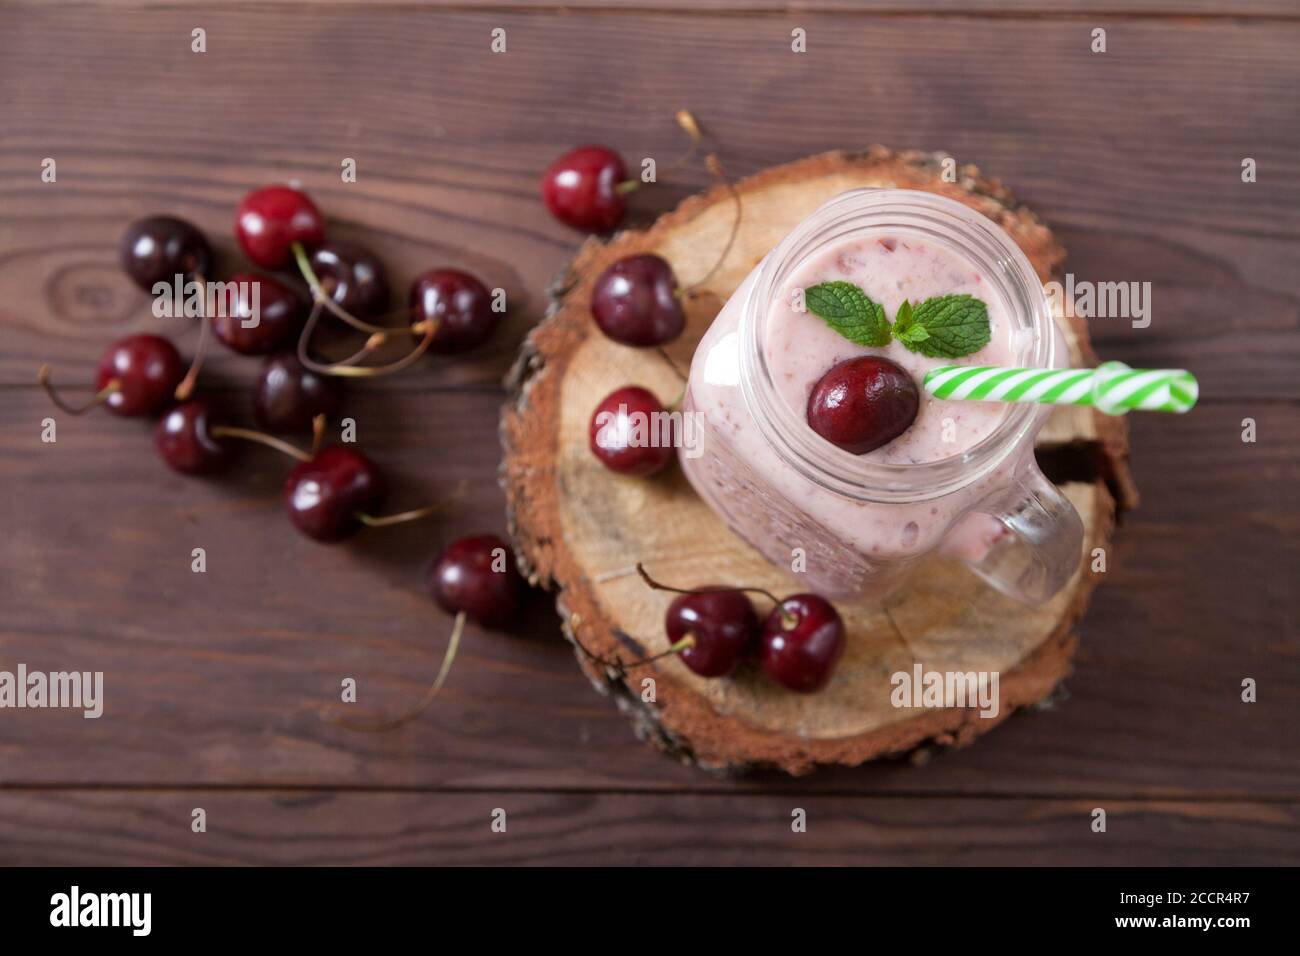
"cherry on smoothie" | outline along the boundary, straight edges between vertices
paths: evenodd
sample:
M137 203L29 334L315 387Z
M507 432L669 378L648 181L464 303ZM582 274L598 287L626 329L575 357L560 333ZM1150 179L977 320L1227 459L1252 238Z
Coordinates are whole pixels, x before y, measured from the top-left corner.
M462 613L483 626L498 628L508 624L520 600L523 580L518 571L512 549L503 539L489 533L460 538L447 545L435 560L429 571L427 584L430 594L443 609L452 614Z
M765 671L773 680L792 691L808 693L818 690L826 684L845 647L845 631L841 616L829 602L816 594L797 594L784 599L772 611L765 622L760 642L760 660Z
M360 453L337 446L328 446L294 468L286 480L283 493L285 506L293 525L310 538L327 543L340 541L359 531L382 503L385 490L381 472L372 461Z
M557 219L575 229L590 232L608 232L618 225L625 213L624 184L628 182L626 168L619 154L605 146L587 145L568 152L552 163L541 179L541 194L546 207Z
M589 444L594 456L607 468L621 474L645 477L662 470L673 458L676 430L670 422L665 436L659 425L666 410L656 396L640 386L628 386L611 392L596 408L589 425Z
M608 337L623 344L636 347L659 346L671 341L680 335L685 326L686 318L678 293L678 283L668 262L656 255L647 253L629 256L616 261L603 271L592 286L591 309L597 324Z
M864 356L841 362L828 370L813 387L807 403L807 419L811 428L822 437L841 448L854 454L865 454L888 443L903 433L916 418L919 408L919 391L911 375L894 361L877 356Z
M380 259L366 248L354 243L335 240L316 248L309 256L309 264L324 291L335 303L354 316L369 318L380 316L389 311L390 292L386 271Z
M262 366L253 390L253 415L259 426L271 432L281 433L308 429L319 414L332 419L342 407L342 388L339 378L319 374L302 366L294 352L288 351L268 356Z
M236 213L236 234L239 244L249 259L262 268L273 270L283 268L292 258L295 243L311 250L325 241L324 219L319 210L303 191L284 185L272 185L252 191L241 200Z
M247 355L267 354L294 341L302 327L306 314L306 304L295 290L270 277L251 274L237 274L229 280L233 292L227 306L211 318L213 332L220 341L235 352ZM255 294L258 307L258 324L246 326L253 318L252 298Z
M217 424L212 406L202 397L177 404L167 411L159 421L155 433L155 443L161 457L175 471L189 475L214 474L226 468L235 459L236 445L213 434L213 429Z
M498 326L502 314L492 310L491 293L477 278L462 271L451 269L434 269L424 273L412 283L409 299L411 324L429 326L435 329L427 350L440 354L452 354L470 350L485 342Z
M756 641L759 633L759 622L751 601L740 590L711 586L678 596L668 608L665 624L668 639L673 646L684 645L677 655L694 672L704 677L722 677L731 674Z
M122 266L127 275L143 290L151 293L157 283L164 282L171 286L178 274L186 280L201 279L208 275L212 262L212 252L208 241L199 229L187 221L172 216L156 215L137 220L129 225L121 240L120 253Z

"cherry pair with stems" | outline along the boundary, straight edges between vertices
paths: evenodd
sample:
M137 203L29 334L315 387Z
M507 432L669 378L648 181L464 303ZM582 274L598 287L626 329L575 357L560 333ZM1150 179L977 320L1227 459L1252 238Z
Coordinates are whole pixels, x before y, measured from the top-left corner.
M671 646L662 653L630 662L605 660L589 651L574 634L575 643L591 660L620 673L676 654L695 674L710 678L731 676L744 658L757 648L759 662L769 677L786 689L807 694L824 688L845 648L845 631L842 618L832 604L817 594L801 593L781 599L761 588L710 586L687 590L666 585L651 577L640 562L635 569L649 588L678 594L665 613L665 631ZM773 608L761 625L748 593L757 593L772 602Z

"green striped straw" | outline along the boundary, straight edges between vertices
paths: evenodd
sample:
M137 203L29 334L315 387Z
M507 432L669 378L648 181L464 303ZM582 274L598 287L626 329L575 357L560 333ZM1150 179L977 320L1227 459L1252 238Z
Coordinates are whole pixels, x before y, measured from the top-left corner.
M1199 384L1189 371L1177 369L1148 370L1131 368L1120 362L1107 362L1094 369L1069 369L1049 370L1026 368L944 366L931 369L924 378L924 389L939 399L1091 406L1109 415L1122 415L1133 409L1178 413L1186 413L1196 404Z

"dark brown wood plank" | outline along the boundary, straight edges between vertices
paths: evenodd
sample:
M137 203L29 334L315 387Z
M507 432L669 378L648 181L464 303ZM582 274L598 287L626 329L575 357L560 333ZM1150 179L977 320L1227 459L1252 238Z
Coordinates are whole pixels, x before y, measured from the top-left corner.
M352 545L325 548L298 536L282 514L277 492L287 463L270 450L252 449L238 473L216 482L180 479L156 460L146 426L109 417L60 418L57 444L40 444L40 421L51 412L37 393L7 390L0 405L0 513L6 530L0 560L0 668L104 670L106 715L95 721L64 711L0 711L0 784L42 784L714 789L770 788L866 792L1139 796L1300 797L1300 761L1296 760L1300 691L1296 670L1277 665L1293 654L1300 555L1296 525L1300 440L1294 404L1205 405L1184 418L1134 417L1134 467L1146 499L1118 534L1106 578L1082 627L1082 645L1068 700L1049 712L1017 715L974 747L937 757L922 769L898 761L791 782L764 776L727 782L681 767L635 742L623 716L585 685L542 595L512 636L471 629L444 694L425 717L393 734L358 734L324 725L315 714L348 675L360 680L362 702L388 714L416 699L436 669L450 624L422 592L422 570L441 542L461 532L502 528L502 503L495 481L497 393L383 392L361 387L349 402L362 446L394 475L393 507L419 504L466 478L472 484L462 506L444 518L366 535ZM1238 701L1243 676L1260 681L1259 704ZM1259 443L1240 443L1240 420L1258 418ZM207 575L190 572L190 549L207 548ZM237 410L244 394L233 389L221 395Z
M107 340L156 324L113 265L115 240L130 217L164 209L192 217L228 247L230 211L243 191L266 181L299 177L318 197L343 233L368 237L390 261L400 287L420 268L445 263L467 265L510 292L512 320L493 344L471 360L434 363L389 384L398 387L494 383L544 302L543 289L576 247L576 237L550 219L536 198L536 175L555 155L579 141L606 140L632 158L653 154L665 165L683 145L671 114L685 105L696 111L737 176L808 153L870 143L945 149L1012 184L1075 248L1070 267L1079 278L1154 282L1154 323L1137 331L1113 319L1096 337L1108 357L1193 366L1211 397L1296 398L1300 393L1289 369L1300 356L1293 266L1300 229L1300 108L1295 97L1300 22L1120 18L1109 25L1109 54L1088 52L1089 18L965 18L797 13L812 38L807 55L791 54L786 16L484 12L333 6L303 18L291 8L205 7L209 53L189 53L193 9L23 6L0 9L0 87L9 92L0 107L0 321L5 331L0 384L29 383L40 361L57 360L63 381L83 381ZM662 210L705 182L695 168L635 198L633 222ZM344 155L359 160L360 182L340 185L337 165ZM53 62L72 64L56 84L28 82ZM39 162L46 155L59 160L58 184L39 182ZM1259 183L1243 185L1238 172L1244 155L1260 163ZM508 54L488 53L489 30L507 28ZM222 356L217 372L246 377L251 366Z
M1114 801L752 795L522 793L507 790L465 793L253 792L184 790L160 791L0 791L0 864L55 865L432 865L1064 865L1295 865L1300 858L1300 806L1295 803ZM1099 805L1107 811L1107 833L1091 832L1092 810ZM191 832L192 811L199 806L206 812L207 832ZM806 811L807 832L791 832L793 809ZM493 812L505 810L506 832L491 831Z
M1090 14L1101 23L1117 17L1168 16L1296 17L1294 7L1288 0L1109 0L1100 6L1095 0L868 0L666 0L490 0L407 0L405 6L458 10L484 10L532 12L637 13L648 11L671 11L675 13L728 13L739 17L760 14L785 15L794 23L811 12L832 12L840 16L943 14L967 16L1060 16ZM281 0L282 6L325 7L356 7L361 0ZM89 0L99 4L154 6L158 0ZM264 0L225 0L223 6L264 5Z

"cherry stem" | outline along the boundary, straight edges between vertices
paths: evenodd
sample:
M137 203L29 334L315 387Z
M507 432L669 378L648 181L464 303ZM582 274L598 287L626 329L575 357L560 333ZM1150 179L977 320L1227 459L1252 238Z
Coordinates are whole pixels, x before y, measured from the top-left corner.
M328 366L329 368L338 369L352 367L356 367L359 362L369 355L381 348L386 340L385 336L377 333L370 336L364 344L361 349L351 355Z
M50 381L51 371L49 364L43 364L38 371L38 382L54 405L67 414L79 416L102 404L109 396L121 389L121 383L116 379L112 379L85 404L81 406L72 406L66 403L59 395Z
M688 110L682 109L676 112L675 119L677 123L690 137L690 144L686 152L666 168L671 171L686 165L693 159L701 143L703 134L695 117Z
M206 280L201 274L195 273L194 280L199 286L202 296L203 309L199 317L200 322L199 337L192 362L185 375L174 391L174 398L178 401L187 401L195 389L199 372L204 360L209 338L208 319L206 306L207 298Z
M322 309L320 301L315 301L301 332L297 345L297 356L301 364L310 369L318 371L320 366L307 355L307 347L318 323Z
M668 352L663 346L659 346L658 351L661 357L683 383L688 383L688 376L682 373L676 363Z
M312 442L310 456L313 460L322 446L326 424L326 415L322 413L313 417L312 422Z
M676 112L675 117L678 124L690 137L690 144L686 152L665 168L665 171L673 171L686 165L694 158L702 140L702 133L696 119L688 110L683 109ZM621 195L627 195L639 189L643 184L639 178L621 181L614 186L615 192Z
M722 180L735 205L735 213L731 229L727 241L718 257L709 271L687 289L687 294L693 294L702 287L716 274L729 254L736 240L742 219L742 204L740 194L723 167L716 153L710 153L706 158L706 166L711 174Z
M465 611L456 615L447 647L437 676L418 702L410 709L396 717L375 721L353 720L326 710L320 712L321 719L347 729L369 732L379 732L395 729L411 721L424 712L440 691L448 676L456 656L466 620Z
M387 336L392 330L368 323L356 317L336 302L330 294L326 292L311 266L305 249L300 242L293 242L292 248L299 270L311 290L314 301L320 303L333 314L358 330Z
M623 672L629 668L641 666L669 656L676 655L695 646L697 642L695 636L689 633L684 637L669 647L666 651L631 662L611 661L594 654L578 639L576 631L570 631L574 644L590 659L606 667L619 672Z
M394 373L403 369L418 360L430 346L438 328L437 324L426 320L413 324L410 328L414 333L424 335L419 344L403 358L384 366L360 366L355 364L382 346L387 334L375 333L358 352L336 363L322 364L315 361L307 354L307 347L319 321L323 303L318 299L313 306L298 341L297 356L303 366L321 374L344 377L370 377Z
M467 483L463 480L457 486L453 493L443 500L423 507L391 515L375 516L362 512L356 512L355 517L363 524L371 528L384 527L421 519L444 510L451 504L463 497Z
M636 565L636 570L646 584L653 589L688 595L713 591L723 591L759 594L772 601L776 609L780 610L783 623L789 628L794 626L797 622L795 615L784 608L783 602L769 591L755 587L710 587L702 589L682 589L666 585L652 578L639 561Z
M314 456L303 451L291 444L275 437L261 432L236 426L216 425L209 430L214 437L226 437L235 438L265 445L296 459L301 462L310 462Z

